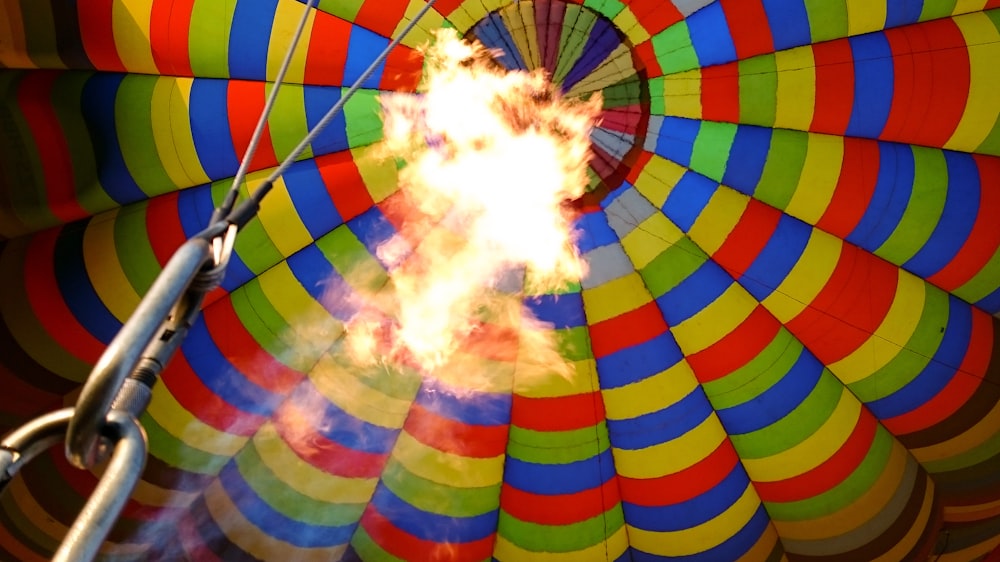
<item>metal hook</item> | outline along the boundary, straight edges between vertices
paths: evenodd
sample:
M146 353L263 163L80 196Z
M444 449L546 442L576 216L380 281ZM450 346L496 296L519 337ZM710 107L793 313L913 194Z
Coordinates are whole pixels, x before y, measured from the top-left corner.
M115 409L109 413L100 432L112 450L109 462L96 487L76 518L52 560L56 562L88 562L93 560L132 493L145 467L147 451L147 439L144 431L133 415ZM66 408L38 417L19 428L0 441L0 493L20 470L26 464L50 447L62 442L74 413L74 408Z

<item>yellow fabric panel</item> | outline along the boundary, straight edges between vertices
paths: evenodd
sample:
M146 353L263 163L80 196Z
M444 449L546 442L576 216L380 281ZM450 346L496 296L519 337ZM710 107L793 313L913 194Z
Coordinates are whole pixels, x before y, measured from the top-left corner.
M193 502L199 497L200 493L164 488L140 479L132 495L132 499L144 505L159 507L168 507L173 508L188 509Z
M812 47L808 45L774 53L777 73L776 111L774 127L803 131L808 131L813 118L815 102L815 64Z
M290 329L278 335L291 351L297 351L308 356L314 355L316 361L321 352L327 349L342 327L341 323L316 301L312 297L297 280L286 262L281 262L258 277L261 289L278 314L283 318Z
M957 0L952 14L954 15L972 12L982 11L988 0Z
M757 543L740 558L741 562L764 562L770 560L770 556L773 552L780 539L779 535L773 524L768 524ZM783 555L780 561L787 562L787 556Z
M23 18L19 0L0 0L0 66L11 68L32 68L36 66L27 54L26 40L22 24Z
M639 479L650 479L676 473L694 465L708 456L728 437L716 414L712 413L700 424L686 433L670 441L637 450L612 448L613 457L618 474L624 477Z
M631 52L626 44L621 44L601 62L600 66L571 88L565 95L570 98L583 95L590 92L598 91L622 81L635 74Z
M824 232L814 229L805 249L796 264L776 290L761 302L782 324L786 324L805 309L808 304L812 302L828 281L832 272L838 263L843 243L836 238Z
M923 312L926 291L926 287L923 281L904 271L898 274L896 294L891 306L881 324L872 335L848 356L829 366L831 372L846 384L851 384L865 379L884 366L900 353L916 329Z
M843 138L834 136L809 133L808 138L807 153L798 185L784 212L814 226L826 211L835 191L840 175L844 151Z
M268 422L253 436L253 443L263 463L277 478L290 488L306 496L322 502L363 504L370 500L378 482L378 478L350 478L334 475L317 468L302 460L287 444L281 437L272 423Z
M911 449L913 456L925 466L930 473L935 472L933 463L953 458L961 454L984 444L996 435L996 428L1000 426L1000 403L998 403L973 426L962 433L946 441L922 448ZM971 376L959 373L955 376Z
M281 560L309 562L324 562L341 559L347 548L347 544L321 548L305 548L296 546L273 537L245 518L218 480L214 480L206 489L204 496L207 507L218 527L232 543L253 556L263 560Z
M748 196L728 188L719 188L711 198L690 229L687 235L704 251L710 255L714 254L724 243L740 220L750 200Z
M628 256L637 269L643 269L654 259L680 240L685 234L664 215L659 213L654 213L621 239L622 246Z
M119 211L115 209L101 215L90 222L85 231L82 245L84 261L88 276L99 298L108 309L118 320L125 322L131 315L141 298L130 283L120 263L114 236L115 220ZM136 212L134 210L124 212Z
M684 175L686 171L683 167L658 155L654 155L643 168L636 180L634 185L638 192L644 196L649 202L658 208L662 207L672 190Z
M351 149L352 158L366 187L374 202L379 203L398 190L398 170L393 162L389 159L381 158L377 156L379 150L378 145Z
M198 450L225 457L232 457L246 444L249 438L226 433L207 425L184 408L165 387L158 386L153 393L147 412L163 429L186 445Z
M290 0L282 0L277 3L270 35L267 55L266 78L269 82L276 80L279 70L293 39L304 9L304 4ZM284 81L288 83L300 84L304 83L307 54L316 15L316 10L309 10L303 31L290 62Z
M928 529L928 525L932 514L934 502L934 485L932 480L928 478L928 489L925 495L918 515L914 524L903 538L891 549L880 557L876 558L874 562L896 562L904 559L905 555L911 551L921 539L923 535Z
M1000 513L1000 499L995 501L972 505L947 505L943 507L944 520L950 522L971 522L980 521Z
M528 51L521 51L522 57L527 53L528 59L529 69L534 69L542 67L541 55L536 32L537 26L535 22L534 3L526 3L518 2L513 7L520 11L520 20L524 23L525 34L524 35L527 43Z
M458 488L476 488L499 485L502 480L505 455L488 458L471 458L443 452L420 442L405 432L401 432L392 453L392 457L403 465L408 471L417 476L436 483Z
M621 387L602 390L608 420L626 420L665 409L688 395L698 387L698 382L687 361L681 361L666 370L637 382Z
M822 426L802 442L780 453L768 457L757 459L743 458L742 462L752 480L762 482L771 482L785 480L802 474L822 464L842 447L852 432L862 411L860 401L844 388L840 399L834 411Z
M604 562L616 559L624 553L629 545L629 538L625 525L605 540L582 550L567 552L535 552L526 550L511 542L501 534L497 535L494 550L494 557L500 560L507 560L521 562Z
M891 501L904 475L909 458L905 448L894 439L888 462L883 471L865 494L852 504L841 510L819 518L799 521L790 521L772 520L781 536L789 540L800 540L804 541L828 539L844 534L845 530L869 523L873 513L878 513ZM918 477L925 477L918 473Z
M667 116L695 119L701 119L702 115L701 98L701 71L696 69L667 75L663 77L664 113Z
M613 19L612 21L619 30L623 30L626 36L633 45L640 45L651 38L649 33L638 21L636 17L629 7L625 6Z
M848 35L851 36L882 30L885 26L887 14L887 2L874 2L870 0L845 0L848 23Z
M152 55L150 35L150 26L152 7L152 0L115 0L112 6L112 28L117 52L128 72L155 75L160 74Z
M739 499L720 515L698 526L678 531L656 532L627 526L632 547L655 555L666 556L680 556L693 555L707 550L718 545L738 532L750 521L760 504L760 500L752 486L748 485Z
M733 283L714 301L694 315L672 328L673 334L682 350L688 355L704 350L727 335L744 322L757 306L757 302L739 284Z
M570 376L564 376L550 369L540 372L535 364L530 362L530 357L528 361L519 360L516 366L513 383L513 389L516 394L531 398L543 398L567 396L592 392L600 387L596 369L596 363L594 359L586 359L570 363Z
M430 9L401 41L402 45L414 49L424 46L433 39L433 33L444 26L445 18L434 9ZM417 15L426 4L426 0L410 0L403 17L391 35L394 38L398 37L402 31Z
M615 317L644 305L652 300L647 288L639 274L634 271L624 276L613 280L591 289L583 289L582 294L584 307L588 323L592 324Z
M944 144L943 148L973 153L984 141L994 128L1000 115L1000 104L997 94L1000 89L1000 75L997 71L996 61L1000 59L1000 33L987 15L981 12L953 18L967 42L970 61L970 88L964 113L951 138Z
M981 557L988 555L998 546L1000 546L1000 537L995 537L967 548L957 551L944 554L934 558L934 562L966 562L970 560L981 560Z
M208 183L209 179L200 165L192 134L188 108L193 80L189 78L159 77L154 87L151 103L153 110L151 114L153 138L158 156L169 178L177 187L188 187Z

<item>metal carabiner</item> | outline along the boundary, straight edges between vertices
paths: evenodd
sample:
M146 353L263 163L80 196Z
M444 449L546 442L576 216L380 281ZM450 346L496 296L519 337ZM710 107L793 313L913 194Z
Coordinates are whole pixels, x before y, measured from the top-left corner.
M70 528L53 558L53 562L88 562L94 559L133 491L145 466L147 451L146 435L138 421L129 413L114 409L107 416L99 434L112 444L112 453L108 464L96 487ZM74 413L74 408L65 408L36 418L11 433L0 442L0 493L22 467L48 448L62 442Z

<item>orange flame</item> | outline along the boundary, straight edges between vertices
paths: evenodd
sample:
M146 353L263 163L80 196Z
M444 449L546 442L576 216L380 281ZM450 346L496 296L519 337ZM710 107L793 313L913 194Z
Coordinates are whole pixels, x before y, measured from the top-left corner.
M564 203L582 195L587 184L586 167L589 154L589 134L601 110L599 95L585 102L565 100L542 72L509 72L500 68L485 47L460 40L452 31L443 30L426 53L425 85L420 95L393 94L382 98L385 115L385 147L389 155L407 163L400 173L400 186L416 218L377 250L380 260L389 264L392 283L392 303L378 308L391 311L395 322L389 333L369 315L361 314L348 325L349 347L360 354L381 352L431 370L446 363L486 318L505 315L498 283L512 275L523 275L533 290L554 290L585 275L587 267L575 250L572 222ZM523 332L538 327L520 306L522 343L538 340Z

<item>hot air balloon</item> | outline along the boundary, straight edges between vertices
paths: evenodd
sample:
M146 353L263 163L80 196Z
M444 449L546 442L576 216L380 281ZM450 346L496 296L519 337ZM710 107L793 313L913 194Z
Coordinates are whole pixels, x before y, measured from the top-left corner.
M142 421L150 451L141 480L99 555L104 560L818 560L997 560L1000 531L1000 368L997 321L1000 304L1000 4L997 0L533 0L440 0L343 105L343 111L282 176L239 236L221 287L210 293L186 340L161 377ZM0 6L0 351L0 429L6 432L45 412L74 404L81 384L177 247L204 227L235 176L304 4L290 0L93 0L89 2L3 2ZM389 272L376 249L399 229L407 208L397 189L398 165L370 157L383 135L379 95L418 90L422 69L421 46L444 26L499 51L498 62L510 69L544 69L569 97L603 94L602 122L593 130L588 192L571 204L587 275L563 291L522 295L557 343L574 376L532 379L513 328L501 354L463 348L491 377L440 376L403 369L350 368L335 351L339 327L354 311L330 286L353 292L383 285ZM323 0L311 11L248 176L251 185L276 167L425 4L422 0ZM51 557L100 473L74 469L57 446L20 471L0 501L0 559L30 561Z

